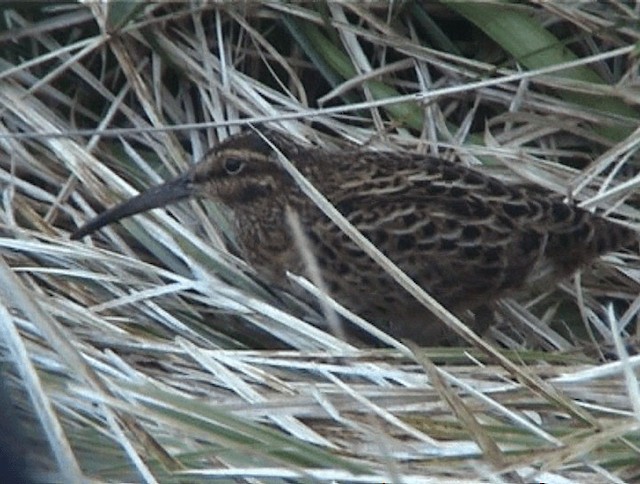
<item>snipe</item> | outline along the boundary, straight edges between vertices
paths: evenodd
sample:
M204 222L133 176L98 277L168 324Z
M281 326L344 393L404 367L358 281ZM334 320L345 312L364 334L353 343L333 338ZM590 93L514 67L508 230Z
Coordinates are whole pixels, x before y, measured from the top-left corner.
M407 153L355 151L335 153L299 146L269 131L268 137L350 222L412 278L449 309L458 313L481 306L534 284L551 284L601 255L637 240L637 233L562 201L555 195L539 188L508 184L461 165L436 158ZM183 175L108 210L78 229L71 237L75 240L119 219L189 197L208 197L227 205L233 213L234 227L245 258L271 283L287 289L286 270L303 275L305 271L284 216L288 206L297 211L332 297L393 334L427 344L437 344L445 327L431 319L427 311L393 281L344 234L304 195L279 163L276 155L257 133L249 132L227 139Z

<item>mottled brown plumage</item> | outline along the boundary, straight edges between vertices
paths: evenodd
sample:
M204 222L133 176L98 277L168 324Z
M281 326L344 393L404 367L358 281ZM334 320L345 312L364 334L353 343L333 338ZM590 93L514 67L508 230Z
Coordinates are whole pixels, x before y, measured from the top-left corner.
M558 196L538 188L507 184L462 165L427 156L405 153L356 151L335 153L299 146L278 135L269 132L269 138L354 226L376 245L406 273L452 311L459 313L491 302L529 286L554 283L600 255L635 241L637 233L561 201ZM230 138L208 154L181 177L146 192L107 211L76 231L71 238L77 239L123 217L188 197L208 197L227 205L233 213L234 227L245 258L269 281L281 287L288 287L285 272L306 273L285 219L286 207L292 207L298 214L330 292L339 302L399 336L412 338L422 343L438 343L441 325L435 323L426 310L394 282L307 198L279 163L274 152L257 133L250 132Z

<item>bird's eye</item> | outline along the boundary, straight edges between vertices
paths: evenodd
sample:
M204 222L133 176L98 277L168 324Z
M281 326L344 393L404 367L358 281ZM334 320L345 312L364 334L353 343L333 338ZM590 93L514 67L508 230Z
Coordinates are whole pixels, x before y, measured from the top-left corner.
M245 162L241 159L233 157L224 159L224 167L228 175L233 175L237 174L244 168Z

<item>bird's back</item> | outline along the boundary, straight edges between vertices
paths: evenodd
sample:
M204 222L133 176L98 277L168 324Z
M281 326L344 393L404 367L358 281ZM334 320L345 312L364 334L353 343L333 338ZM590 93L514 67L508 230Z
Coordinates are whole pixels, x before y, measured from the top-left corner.
M347 219L412 278L446 306L454 310L470 309L513 293L527 286L552 283L568 275L600 255L629 244L638 237L634 231L566 203L557 195L538 188L507 184L462 165L435 158L404 154L360 152L339 157L310 156L306 174ZM357 311L397 318L403 307L411 313L419 310L410 297L344 234L324 216L312 216L309 221L309 235L330 289Z

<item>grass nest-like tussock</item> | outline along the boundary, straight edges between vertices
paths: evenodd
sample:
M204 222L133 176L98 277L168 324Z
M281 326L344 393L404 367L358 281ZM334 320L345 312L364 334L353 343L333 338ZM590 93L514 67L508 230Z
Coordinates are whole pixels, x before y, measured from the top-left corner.
M420 151L483 167L498 176L540 185L633 226L638 225L638 12L623 4L406 2L246 2L33 4L2 6L0 97L0 180L2 184L0 270L3 377L3 435L25 435L17 443L4 441L2 448L18 452L10 466L38 481L191 482L214 479L282 482L289 480L364 482L633 482L639 480L640 403L634 347L638 306L638 255L631 252L608 255L580 276L528 299L501 303L501 321L478 346L419 349L388 339L377 349L359 347L310 322L324 319L300 301L267 289L237 255L223 209L210 202L186 202L130 219L81 242L69 241L68 233L99 211L180 172L217 142L249 125L263 125L322 145L332 140L375 148Z

